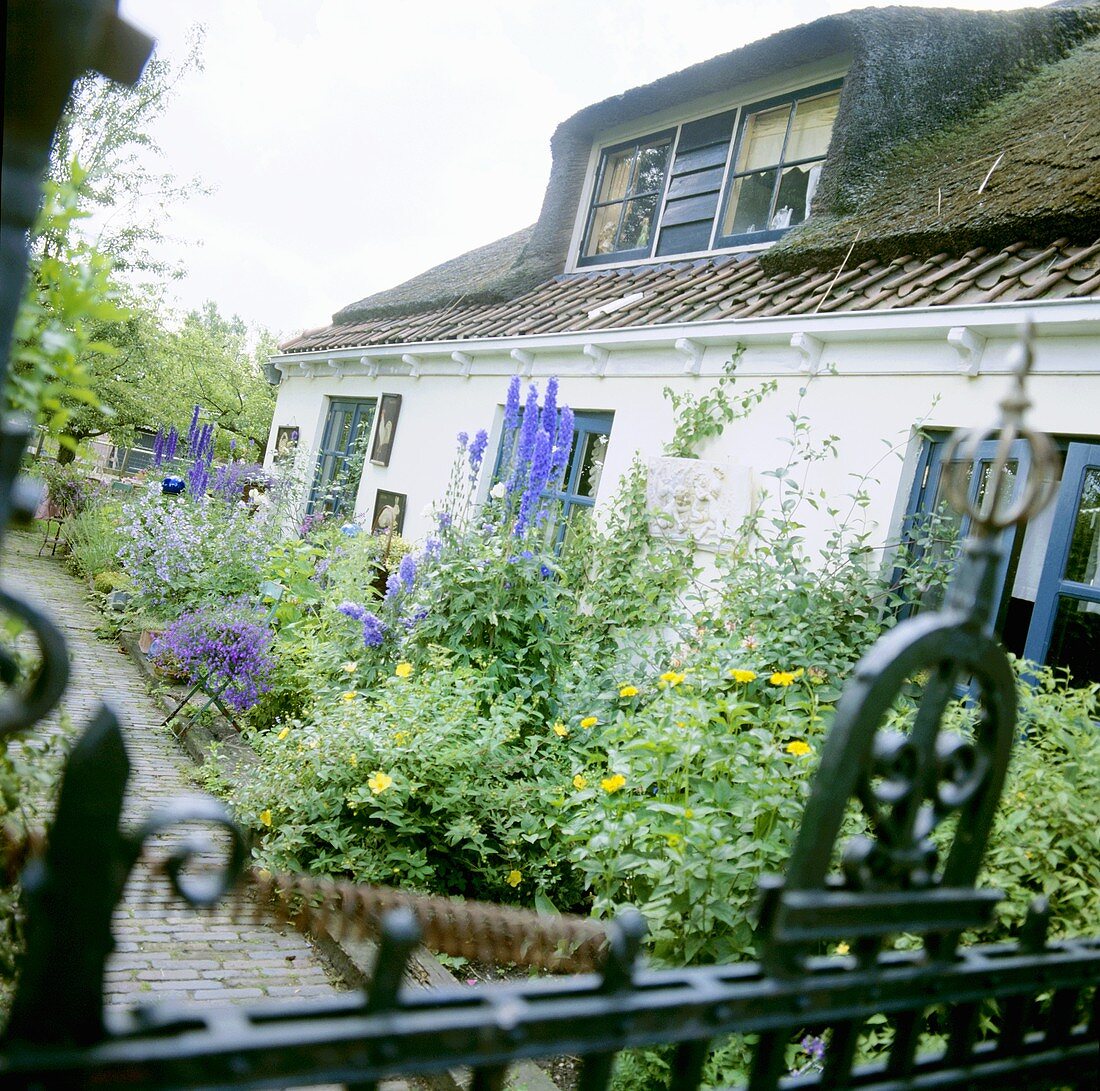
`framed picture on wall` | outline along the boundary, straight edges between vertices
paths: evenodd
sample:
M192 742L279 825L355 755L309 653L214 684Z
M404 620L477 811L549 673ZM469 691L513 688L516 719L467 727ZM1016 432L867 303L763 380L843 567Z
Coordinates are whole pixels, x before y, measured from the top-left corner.
M300 433L298 426L278 426L274 446L274 456L278 458L288 454L298 442Z
M388 467L401 405L401 395L382 393L377 425L375 431L370 458L371 464Z
M377 490L371 526L371 533L391 534L401 535L402 531L407 503L407 495L381 489Z

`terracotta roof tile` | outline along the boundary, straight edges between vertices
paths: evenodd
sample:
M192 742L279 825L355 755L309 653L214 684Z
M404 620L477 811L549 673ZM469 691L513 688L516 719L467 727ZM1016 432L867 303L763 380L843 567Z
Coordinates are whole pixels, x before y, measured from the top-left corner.
M1062 238L1043 248L1016 243L991 253L980 246L959 254L940 253L923 260L905 256L888 261L869 259L851 267L814 268L796 273L765 273L757 258L742 260L730 257L564 275L552 279L506 303L454 304L441 309L328 326L290 339L281 348L288 353L477 338L497 338L710 320L896 309L914 306L966 305L1020 300L1078 298L1100 295L1100 240L1088 245L1072 245Z

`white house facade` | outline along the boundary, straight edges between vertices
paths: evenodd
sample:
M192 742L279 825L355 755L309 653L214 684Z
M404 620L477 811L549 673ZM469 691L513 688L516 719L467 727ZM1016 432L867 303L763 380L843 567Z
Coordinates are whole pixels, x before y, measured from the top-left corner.
M774 379L778 389L698 452L707 469L692 475L691 529L707 549L720 550L738 516L776 484L768 473L787 459L793 410L805 415L817 437L839 436L839 456L815 464L813 485L840 501L866 473L866 519L880 545L899 538L909 514L937 506L945 434L994 420L1022 322L1034 326L1031 426L1055 436L1062 461L1058 499L1050 512L1016 534L1004 580L1000 626L1010 649L1069 668L1081 680L1100 677L1100 7L1072 4L1013 13L865 11L818 20L587 108L558 128L550 186L537 224L337 312L331 324L288 341L271 361L281 377L270 447L288 433L320 475L331 479L359 441L369 450L353 508L367 519L398 497L405 537L418 538L430 530L427 510L447 485L458 431L490 430L490 452L498 447L508 380L560 380L559 400L576 412L575 452L564 491L573 506L601 508L636 454L652 462L656 480L671 471L658 461L674 427L665 390L704 392L737 354L737 391ZM823 512L807 522L807 538L823 541L832 523ZM1021 449L1015 468L1022 477L1029 456Z

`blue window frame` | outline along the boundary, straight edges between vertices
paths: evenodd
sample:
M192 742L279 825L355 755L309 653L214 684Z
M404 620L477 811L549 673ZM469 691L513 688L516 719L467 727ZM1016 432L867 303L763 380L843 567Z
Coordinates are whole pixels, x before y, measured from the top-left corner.
M923 448L907 520L907 536L920 540L921 531L928 525L928 515L934 512L938 520L933 541L922 548L934 550L938 561L950 565L954 560L958 544L969 533L971 520L968 515L957 513L948 503L946 497L946 473L951 465L945 459L948 436L934 436L928 438ZM975 452L968 474L968 500L971 506L981 508L989 489L998 444L992 440L981 443ZM1023 440L1013 443L1003 473L1010 479L1006 482L1005 503L1012 503L1030 468L1030 449ZM1001 545L1003 556L997 585L1004 589L1015 558L1015 527L1003 531ZM928 592L906 612L939 607L941 595L936 592ZM998 631L1004 622L1007 603L1002 595L998 601Z
M577 511L593 509L601 480L613 421L613 412L576 412L574 419L574 436L560 490L547 490L546 495L560 502L562 518L556 531L556 542L563 542L570 520Z
M1068 669L1077 683L1100 682L1100 444L1070 443L1054 512L1050 540L1042 570L1024 652L1027 658Z
M358 481L347 480L354 467L354 454L365 451L376 412L377 400L331 399L318 453L317 463L307 509L309 513L320 511L338 515L354 503Z
M1058 445L1065 458L1055 503L1024 526L1003 531L1002 546L1004 557L998 579L999 594L996 629L1004 645L1014 653L1040 663L1067 669L1078 685L1100 680L1100 444L1063 440ZM946 437L932 436L924 444L907 517L909 527L918 532L923 518L943 506ZM979 502L987 489L995 445L992 440L978 447L970 472L969 495L972 503ZM1010 449L1011 495L1012 499L1029 471L1031 453L1022 440ZM960 539L969 530L968 519L953 512L945 517ZM909 606L910 611L937 605L933 595ZM948 534L948 547L956 535Z

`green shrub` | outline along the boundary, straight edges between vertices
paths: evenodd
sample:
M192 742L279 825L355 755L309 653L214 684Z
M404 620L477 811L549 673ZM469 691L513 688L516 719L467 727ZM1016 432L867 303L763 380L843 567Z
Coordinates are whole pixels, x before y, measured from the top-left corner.
M122 537L119 528L119 505L115 502L103 502L89 507L67 523L65 532L70 548L70 562L77 573L85 577L94 577L101 572L114 571L119 567L118 552L122 544Z
M257 860L269 868L346 876L357 881L391 884L496 900L528 902L538 893L564 905L574 905L581 891L572 880L553 810L540 803L543 785L558 791L568 780L570 758L549 726L538 736L526 729L526 711L519 702L497 702L486 717L479 714L491 684L482 673L437 661L423 670L403 670L381 682L369 700L349 689L309 723L294 722L252 739L262 761L260 775L234 798L239 816L263 834Z
M123 572L115 570L96 572L92 579L93 588L97 593L106 595L115 590L122 589L129 589L132 585L130 580Z

